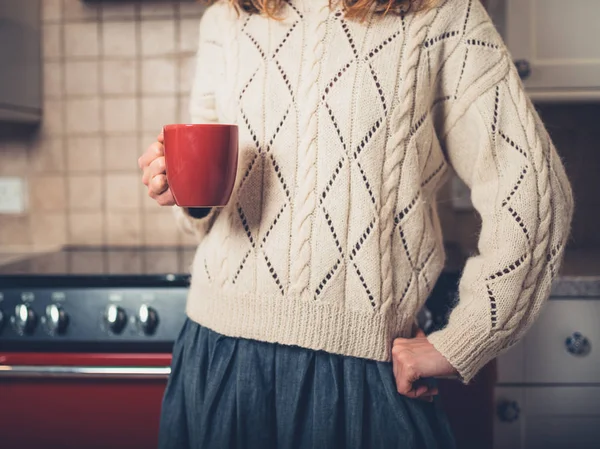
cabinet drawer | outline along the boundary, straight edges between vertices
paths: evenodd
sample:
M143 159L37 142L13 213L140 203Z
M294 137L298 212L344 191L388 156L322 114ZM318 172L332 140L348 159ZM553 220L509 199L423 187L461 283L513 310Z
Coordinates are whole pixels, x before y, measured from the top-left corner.
M600 387L497 387L495 392L494 449L591 449L597 447L600 440Z
M550 300L543 310L538 320L520 343L498 359L499 375L499 383L570 383L600 383L600 301L587 299L570 299L566 300Z

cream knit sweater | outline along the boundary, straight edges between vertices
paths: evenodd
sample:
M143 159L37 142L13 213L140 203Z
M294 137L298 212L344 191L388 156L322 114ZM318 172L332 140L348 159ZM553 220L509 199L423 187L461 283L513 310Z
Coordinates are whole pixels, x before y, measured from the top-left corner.
M325 0L290 0L281 22L235 12L223 1L209 8L202 19L196 76L191 101L192 121L238 123L240 131L240 158L236 187L229 205L198 220L175 208L184 227L198 236L199 246L193 264L187 312L191 319L219 333L389 362L393 338L410 335L415 316L424 303L444 265L443 239L436 210L436 193L451 168L472 188L472 200L483 221L478 254L468 259L460 285L459 301L446 327L428 338L468 382L484 364L522 337L546 300L567 239L573 206L571 190L559 157L524 91L507 50L478 0L447 0L431 11L401 16L373 17L363 23L348 20Z

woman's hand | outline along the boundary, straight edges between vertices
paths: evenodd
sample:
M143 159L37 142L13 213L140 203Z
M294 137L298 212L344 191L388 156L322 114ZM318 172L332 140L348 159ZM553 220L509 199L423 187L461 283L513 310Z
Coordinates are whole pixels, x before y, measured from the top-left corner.
M164 206L170 206L176 203L167 182L166 173L166 169L164 153L164 137L162 132L158 137L156 142L149 146L145 153L138 159L138 165L143 172L142 181L148 188L148 195L152 198L156 200L159 205Z
M398 338L394 340L392 351L393 363L393 370L396 381L397 389L400 394L413 398L418 398L423 400L432 401L434 395L438 394L437 388L426 385L426 378L445 377L456 375L456 371L440 352L429 342L423 331L419 329L415 337L410 339Z

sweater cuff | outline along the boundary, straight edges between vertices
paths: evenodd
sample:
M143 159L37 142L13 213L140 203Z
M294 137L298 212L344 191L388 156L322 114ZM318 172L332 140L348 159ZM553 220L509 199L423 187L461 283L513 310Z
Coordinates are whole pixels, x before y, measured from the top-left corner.
M179 226L185 233L196 236L199 242L203 238L208 231L219 208L184 208L177 206L173 206L173 211L177 222Z
M201 219L207 217L209 213L210 213L212 209L210 208L188 208L184 211L190 216L195 219Z
M497 355L494 343L489 337L489 329L484 325L479 317L451 316L450 321L446 327L429 335L428 340L448 361L457 371L462 382L468 384L483 367ZM457 322L459 317L462 322Z

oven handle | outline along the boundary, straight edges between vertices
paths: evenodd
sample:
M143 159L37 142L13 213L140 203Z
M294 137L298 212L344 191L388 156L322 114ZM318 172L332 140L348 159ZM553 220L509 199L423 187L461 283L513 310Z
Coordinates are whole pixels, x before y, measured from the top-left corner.
M171 371L170 366L148 367L96 366L46 366L24 365L0 365L0 378L66 378L87 379L91 378L132 379L167 379Z

